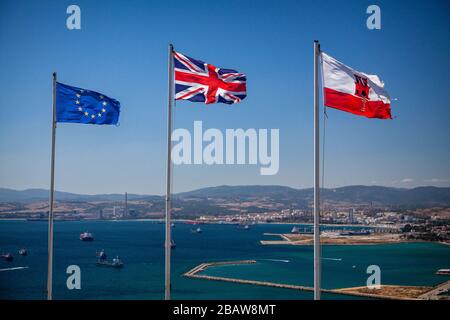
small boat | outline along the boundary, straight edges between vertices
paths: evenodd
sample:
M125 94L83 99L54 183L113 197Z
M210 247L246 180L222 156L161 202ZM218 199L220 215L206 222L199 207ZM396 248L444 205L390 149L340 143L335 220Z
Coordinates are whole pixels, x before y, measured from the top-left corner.
M85 232L80 234L80 240L83 241L93 241L94 239L93 234L88 232Z
M194 231L197 233L202 233L202 229L199 227Z
M3 254L1 257L5 259L7 261L12 261L13 259L13 257L11 253L5 253L7 254Z
M300 229L299 228L294 226L291 231L291 233L295 234L300 233Z
M18 253L23 256L27 256L27 250L24 248L23 248L19 250Z

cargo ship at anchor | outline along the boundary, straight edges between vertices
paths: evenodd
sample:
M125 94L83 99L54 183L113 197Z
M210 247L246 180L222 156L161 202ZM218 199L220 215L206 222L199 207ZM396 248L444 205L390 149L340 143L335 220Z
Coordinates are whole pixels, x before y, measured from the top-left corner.
M80 240L83 241L93 241L94 239L94 238L93 234L88 232L85 232L80 234Z

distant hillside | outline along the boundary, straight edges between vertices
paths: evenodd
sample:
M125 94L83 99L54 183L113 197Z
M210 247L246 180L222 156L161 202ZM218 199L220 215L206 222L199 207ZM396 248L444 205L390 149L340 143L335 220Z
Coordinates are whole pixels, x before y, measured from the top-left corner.
M376 186L348 186L334 189L327 189L324 193L324 198L328 200L353 202L354 203L371 203L383 205L394 206L421 207L442 206L450 206L450 188L426 187L419 187L411 189L392 188Z
M222 198L245 197L286 197L291 198L297 196L300 190L285 186L267 185L234 186L222 185L224 186L209 187L187 192L179 193L175 196L183 198L193 197L206 198Z
M428 187L419 187L411 189L406 189L376 186L348 186L331 189L321 189L323 199L327 201L381 205L390 206L413 207L450 206L450 188ZM216 198L229 199L236 198L243 199L266 198L283 203L290 202L305 205L313 200L313 189L311 188L298 190L293 188L282 186L219 186L217 187L211 187L178 194L177 196L181 198Z
M35 189L17 190L4 188L0 188L0 202L30 202L37 201L48 200L49 196L49 190L43 189ZM124 194L108 194L88 195L71 193L67 192L55 191L55 200L64 201L122 201L124 198ZM137 199L147 199L151 200L151 196L140 195L134 194L128 194L128 199L132 200Z
M342 202L358 204L369 204L398 207L417 207L450 206L450 188L430 187L419 187L411 189L405 189L375 186L347 186L333 189L322 189L322 195L323 199L330 202ZM229 201L244 201L263 200L301 207L307 206L313 199L313 189L296 189L284 186L257 185L243 186L225 186L210 187L181 193L174 195L175 200L183 202L201 201L210 203L221 199ZM0 202L28 202L48 200L48 190L42 189L29 189L21 191L10 189L0 188ZM123 201L124 194L110 194L88 195L77 194L57 191L54 198L59 201ZM150 201L161 201L164 197L132 194L128 194L128 200L140 199Z

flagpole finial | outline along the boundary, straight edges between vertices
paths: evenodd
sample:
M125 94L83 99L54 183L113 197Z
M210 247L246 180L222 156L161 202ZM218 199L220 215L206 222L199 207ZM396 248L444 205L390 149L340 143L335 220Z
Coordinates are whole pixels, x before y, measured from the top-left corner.
M55 80L56 78L57 73L55 72L53 72L52 75Z
M318 49L320 52L320 45L319 40L314 40L314 43L317 44Z

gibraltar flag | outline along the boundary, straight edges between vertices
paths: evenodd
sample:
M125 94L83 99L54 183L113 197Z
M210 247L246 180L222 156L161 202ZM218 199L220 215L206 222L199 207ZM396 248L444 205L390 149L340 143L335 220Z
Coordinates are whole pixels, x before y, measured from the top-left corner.
M324 101L325 106L331 107L358 115L365 116L369 118L391 119L390 100L388 93L384 90L384 84L377 75L369 75L355 70L343 64L327 54L321 52L322 62Z

